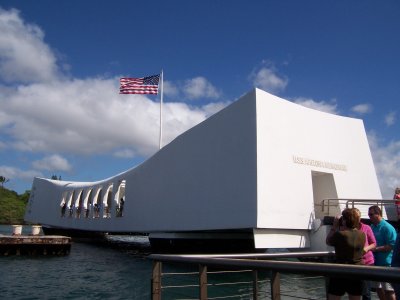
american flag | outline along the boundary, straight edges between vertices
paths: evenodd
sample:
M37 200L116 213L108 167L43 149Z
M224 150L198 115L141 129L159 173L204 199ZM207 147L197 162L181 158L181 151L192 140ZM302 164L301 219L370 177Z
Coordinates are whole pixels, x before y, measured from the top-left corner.
M158 75L154 75L140 78L120 78L120 94L158 94L158 85L160 77L159 73Z

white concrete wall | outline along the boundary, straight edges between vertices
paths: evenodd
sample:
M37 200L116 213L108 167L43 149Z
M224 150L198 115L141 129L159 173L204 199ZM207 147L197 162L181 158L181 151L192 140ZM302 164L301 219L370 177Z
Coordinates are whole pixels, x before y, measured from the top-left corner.
M362 120L348 118L322 112L300 106L257 89L257 132L258 188L258 206L257 227L262 228L309 228L313 204L312 171L319 171L333 174L339 198L354 198L381 199L381 194ZM336 170L328 163L344 166L345 170ZM312 166L306 159L314 160L320 166ZM294 161L293 157L299 158Z
M256 226L257 197L256 188L256 134L255 103L254 92L244 97L197 126L184 133L154 156L135 170L135 174L127 179L126 195L133 202L133 214L132 221L140 228L146 230L195 230L218 229L252 228Z

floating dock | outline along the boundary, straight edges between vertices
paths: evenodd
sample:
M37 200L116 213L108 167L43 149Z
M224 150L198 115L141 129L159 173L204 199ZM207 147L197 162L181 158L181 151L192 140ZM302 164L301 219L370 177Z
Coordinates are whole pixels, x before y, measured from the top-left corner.
M22 235L22 225L12 225L13 229L12 235L0 235L0 256L19 255L68 255L71 247L71 237L55 235L40 235L41 225L32 225L32 232L28 235Z
M19 255L67 255L70 253L71 243L71 238L64 236L31 236L29 235L25 236L21 235L5 236L0 235L0 256Z

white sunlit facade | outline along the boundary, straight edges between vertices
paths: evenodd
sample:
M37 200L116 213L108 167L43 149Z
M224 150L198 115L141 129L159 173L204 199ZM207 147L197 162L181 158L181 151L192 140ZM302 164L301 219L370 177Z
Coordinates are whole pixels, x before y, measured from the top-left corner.
M339 204L328 212L322 208L324 198L381 199L381 194L362 120L335 115L307 108L277 97L258 89L254 89L221 111L179 136L142 164L130 170L98 182L72 182L35 178L25 218L29 222L39 223L46 227L102 232L138 232L149 233L152 238L186 239L203 237L220 238L226 235L252 239L255 248L297 248L314 247L312 233L319 220L328 214L334 215L344 208Z

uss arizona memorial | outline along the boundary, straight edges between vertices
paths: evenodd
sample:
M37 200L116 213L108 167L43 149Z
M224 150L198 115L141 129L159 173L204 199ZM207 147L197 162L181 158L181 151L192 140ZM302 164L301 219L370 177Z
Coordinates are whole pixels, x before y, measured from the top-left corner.
M362 120L335 115L307 108L277 97L258 89L254 89L224 109L179 136L140 165L115 176L96 182L80 182L60 181L41 178L34 179L25 219L29 222L42 224L44 229L78 230L88 232L137 232L148 233L152 242L208 239L216 241L225 239L250 242L254 248L308 248L320 250L325 241L326 228L320 224L325 215L337 215L345 206L337 200L327 213L324 199L382 199L370 150ZM63 205L66 211L61 215ZM365 216L365 208L360 208Z

